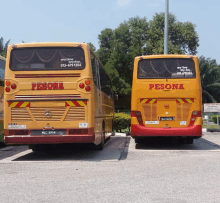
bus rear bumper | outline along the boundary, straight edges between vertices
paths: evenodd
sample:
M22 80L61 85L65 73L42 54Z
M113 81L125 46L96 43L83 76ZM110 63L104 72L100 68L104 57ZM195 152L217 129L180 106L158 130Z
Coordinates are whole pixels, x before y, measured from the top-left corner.
M40 144L51 144L70 143L94 143L95 136L93 135L58 135L40 136L22 135L14 135L12 136L5 136L4 140L5 144L10 145L21 145Z
M201 137L202 135L202 125L194 125L189 127L179 128L157 128L147 127L140 125L136 124L132 124L134 125L131 125L131 135L134 139L136 137L161 136L170 136L170 137L175 136L179 136L186 137L186 136Z

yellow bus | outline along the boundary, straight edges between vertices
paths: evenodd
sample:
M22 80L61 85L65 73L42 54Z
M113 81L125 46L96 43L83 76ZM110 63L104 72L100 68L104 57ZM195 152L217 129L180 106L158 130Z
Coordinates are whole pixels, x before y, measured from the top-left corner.
M45 144L72 143L94 143L98 149L102 149L105 141L112 133L112 127L114 112L114 104L111 86L111 82L109 77L103 68L99 60L86 43L50 42L52 43L26 43L9 45L7 53L5 77L4 118L4 142L8 145L22 144L30 146L34 151L41 150Z
M202 108L201 87L199 65L197 56L181 55L151 55L147 56L143 56L135 57L134 64L132 91L131 114L131 134L137 144L138 143L142 142L144 138L149 137L161 136L174 137L178 137L181 143L193 144L193 139L200 138L202 135L202 117L201 112Z

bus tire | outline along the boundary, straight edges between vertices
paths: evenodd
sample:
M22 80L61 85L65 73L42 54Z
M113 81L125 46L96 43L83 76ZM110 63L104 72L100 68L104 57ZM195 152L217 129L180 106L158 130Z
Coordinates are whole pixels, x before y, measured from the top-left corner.
M29 149L32 149L33 152L38 152L43 151L44 148L43 145L38 144L36 145L29 145Z
M101 136L101 140L100 144L99 144L94 147L98 150L103 150L105 142L105 126L103 121L102 131Z
M193 144L193 138L186 138L185 143L188 144Z
M102 132L101 139L101 143L97 145L95 145L95 149L99 150L103 150L104 146L105 138L104 140L104 135Z
M143 138L135 138L135 143L138 144L139 144L144 142Z

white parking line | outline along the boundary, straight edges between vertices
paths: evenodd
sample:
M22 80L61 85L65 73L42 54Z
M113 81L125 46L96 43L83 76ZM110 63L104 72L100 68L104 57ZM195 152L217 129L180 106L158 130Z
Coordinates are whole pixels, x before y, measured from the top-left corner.
M24 156L32 152L32 151L33 150L29 149L25 151L24 151L10 157L5 158L5 159L0 160L0 163L5 162L9 162L13 161L13 160L18 158L22 156Z

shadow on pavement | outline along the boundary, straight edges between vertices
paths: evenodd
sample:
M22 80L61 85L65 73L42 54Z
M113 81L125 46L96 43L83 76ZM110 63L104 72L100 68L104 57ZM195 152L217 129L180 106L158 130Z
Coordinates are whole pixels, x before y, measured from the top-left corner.
M116 137L111 137L111 139L107 141L103 150L101 151L96 150L92 145L86 144L67 144L53 145L54 148L47 149L46 151L38 152L31 152L25 155L15 159L12 161L69 161L73 161L77 160L82 161L101 161L106 160L117 161L121 158L121 154L124 150L125 145L127 142L128 137L120 137L114 136Z
M13 156L21 152L28 150L28 146L6 146L8 145L5 146L1 148L0 149L0 160L2 160L9 157Z
M140 143L136 144L135 148L137 149L154 150L216 150L220 149L220 146L203 138L195 139L194 140L193 144L180 144L173 142L174 141L170 138L164 137L166 138L150 138L146 139L143 143Z

